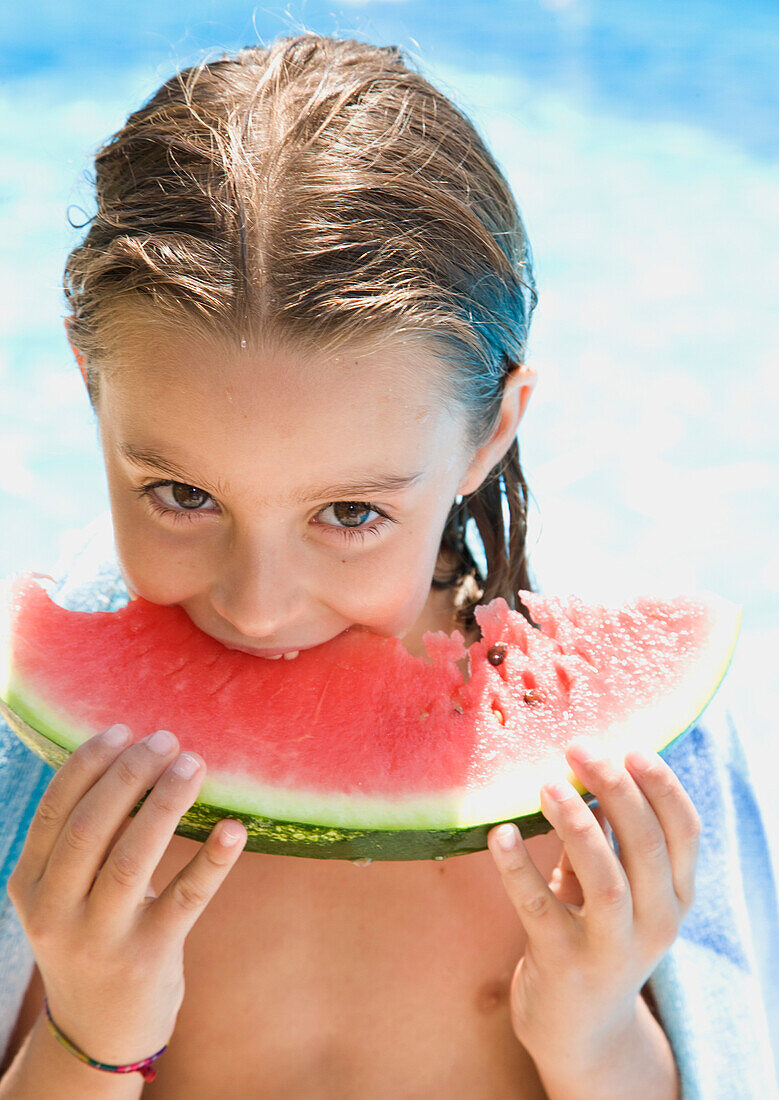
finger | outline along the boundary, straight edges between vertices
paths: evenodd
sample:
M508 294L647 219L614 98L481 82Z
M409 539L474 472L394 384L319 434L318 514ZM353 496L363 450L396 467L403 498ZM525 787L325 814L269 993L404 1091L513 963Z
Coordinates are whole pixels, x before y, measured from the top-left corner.
M512 824L505 824L492 829L488 835L488 847L496 863L505 889L529 938L541 948L546 948L551 951L560 951L571 935L573 919L570 913L558 899L534 864L516 826Z
M567 757L577 776L595 795L606 813L619 841L619 859L625 871L632 895L633 911L637 922L646 928L658 923L676 921L678 908L673 889L670 858L663 829L651 805L628 771L613 760L596 754L588 758L596 747L582 741L568 747Z
M587 926L599 935L614 936L618 930L624 931L632 925L632 901L626 875L593 812L570 784L563 780L558 783L548 784L541 788L541 809L563 842L570 862L581 887Z
M97 916L105 918L120 913L130 917L146 896L156 896L151 886L151 879L161 860L182 817L195 801L206 772L204 761L197 753L187 752L179 755L162 773L135 816L129 820L105 860L97 876L88 899L89 910Z
M637 753L628 753L624 762L652 807L664 832L669 855L674 892L685 914L691 908L694 898L695 870L699 853L702 823L694 804L669 765L656 752L645 758Z
M247 840L246 828L239 822L228 818L217 825L191 861L171 881L155 901L149 903L143 920L151 927L164 930L166 935L175 934L184 939L201 915L238 859Z
M580 883L570 862L567 850L563 848L560 858L552 873L550 887L559 901L565 904L574 906L578 908L583 905L584 899ZM589 806L605 835L610 847L613 847L613 834L610 826L601 807L596 804Z
M584 900L581 886L568 858L567 854L564 849L562 854L551 875L549 885L556 898L563 904L580 908Z
M40 882L40 888L63 904L71 904L86 897L107 854L108 848L120 825L155 782L178 748L176 737L164 730L152 735L130 746L116 758L107 770L74 807L60 833Z
M591 811L598 822L610 847L614 848L614 836L613 831L603 808L596 802L590 805Z
M41 879L65 824L74 808L124 749L132 735L126 725L116 725L81 744L57 771L40 799L28 831L22 851L9 883L11 891L33 885Z

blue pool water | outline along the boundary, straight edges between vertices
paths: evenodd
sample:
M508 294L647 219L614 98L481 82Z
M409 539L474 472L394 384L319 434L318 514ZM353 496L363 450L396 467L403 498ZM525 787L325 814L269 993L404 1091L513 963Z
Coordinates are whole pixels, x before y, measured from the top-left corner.
M64 337L60 281L65 256L81 236L70 224L91 210L89 156L174 69L218 52L305 29L399 44L470 113L486 136L514 186L534 248L540 297L528 353L541 378L519 433L523 462L532 492L530 559L542 588L605 597L613 592L708 587L744 606L744 629L731 676L739 687L745 733L767 759L773 714L773 655L779 647L776 323L771 279L778 215L777 7L773 2L602 0L453 0L444 7L429 0L248 5L230 2L45 3L4 7L0 17L0 405L0 576L18 568L49 569L77 530L108 505L93 420Z

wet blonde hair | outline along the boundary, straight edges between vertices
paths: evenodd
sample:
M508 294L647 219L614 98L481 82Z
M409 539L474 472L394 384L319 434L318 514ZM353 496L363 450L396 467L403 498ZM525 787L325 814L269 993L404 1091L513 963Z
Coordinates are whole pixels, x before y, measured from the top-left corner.
M129 307L162 324L245 346L273 334L321 353L368 340L420 339L442 359L441 401L466 415L466 450L485 444L497 423L506 376L524 362L528 329L537 298L529 246L520 215L506 180L472 124L450 101L407 63L400 50L305 33L204 61L173 76L96 152L96 213L81 244L71 251L64 270L64 293L71 316L68 337L86 358L90 400L98 407L100 374L124 335ZM527 492L516 440L476 492L454 502L444 527L439 560L451 567L433 578L434 587L455 587L456 620L468 631L475 629L474 606L500 595L514 608L518 589L532 589L526 559ZM470 516L482 541L487 569L483 575L463 537Z

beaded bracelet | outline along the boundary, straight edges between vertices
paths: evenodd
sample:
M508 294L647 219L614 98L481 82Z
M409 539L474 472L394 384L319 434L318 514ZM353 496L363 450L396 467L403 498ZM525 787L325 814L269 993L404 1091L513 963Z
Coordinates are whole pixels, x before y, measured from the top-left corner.
M114 1073L122 1073L139 1072L147 1083L156 1079L156 1071L151 1064L165 1052L167 1045L150 1057L139 1062L123 1065L111 1065L102 1063L92 1059L71 1042L57 1026L51 1016L47 998L45 996L44 1001L48 1026L55 1038L71 1053L81 1061L96 1069Z

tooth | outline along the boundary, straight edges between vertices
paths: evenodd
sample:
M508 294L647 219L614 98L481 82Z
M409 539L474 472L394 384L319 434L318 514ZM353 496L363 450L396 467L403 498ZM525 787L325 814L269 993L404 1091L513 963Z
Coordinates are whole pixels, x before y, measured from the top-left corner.
M272 660L276 660L281 659L282 655L280 653L279 655L271 657L267 657L266 659Z
M298 655L300 651L292 651L287 653L283 654L283 657L288 660L295 659Z

